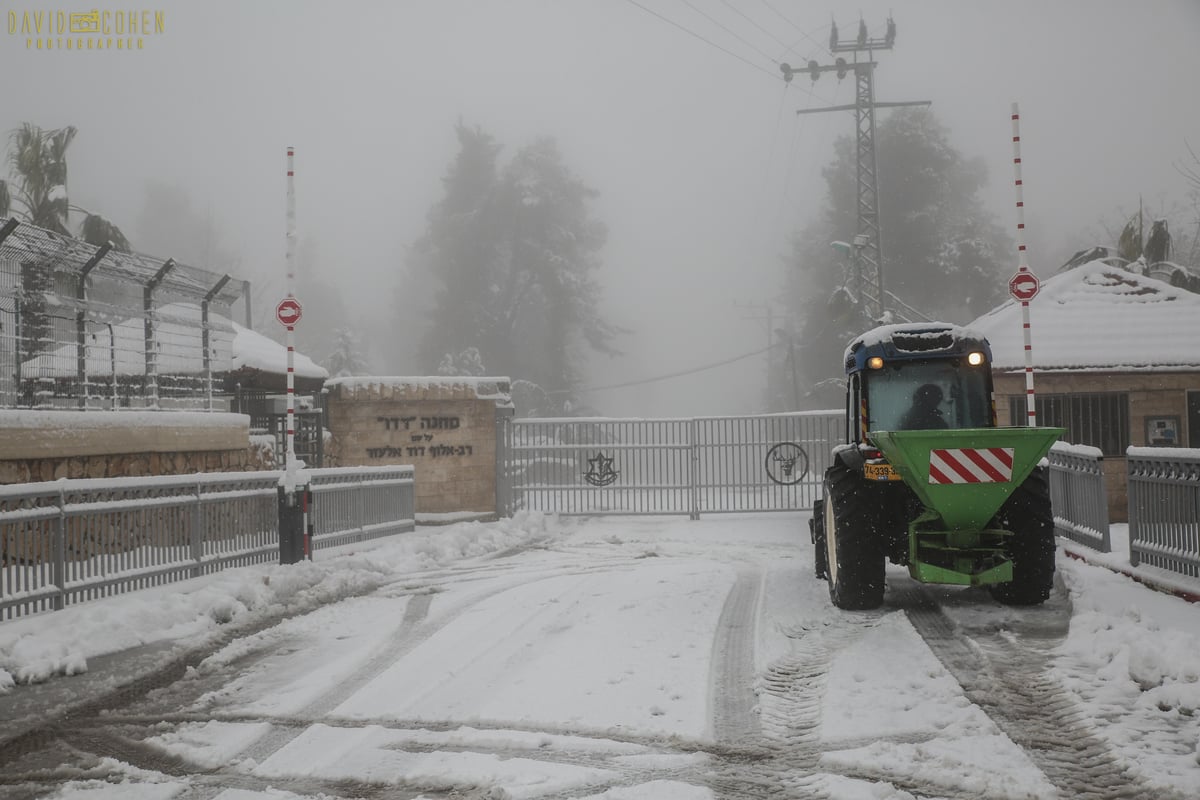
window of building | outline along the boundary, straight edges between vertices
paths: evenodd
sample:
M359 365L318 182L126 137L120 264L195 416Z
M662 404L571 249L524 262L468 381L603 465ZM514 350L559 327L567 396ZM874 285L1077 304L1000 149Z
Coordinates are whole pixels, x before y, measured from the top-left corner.
M1064 394L1036 394L1037 423L1042 426L1066 428L1062 441L1096 447L1106 455L1122 455L1130 444L1129 401L1126 393ZM1025 397L1017 395L1009 396L1009 410L1010 424L1016 426L1025 425Z

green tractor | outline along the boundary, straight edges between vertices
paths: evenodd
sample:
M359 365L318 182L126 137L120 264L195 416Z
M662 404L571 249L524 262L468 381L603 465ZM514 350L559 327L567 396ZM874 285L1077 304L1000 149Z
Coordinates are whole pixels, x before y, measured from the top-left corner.
M997 601L1014 605L1035 605L1049 598L1052 587L1056 546L1046 471L1039 463L1064 429L1045 427L997 427L994 406L990 348L986 339L964 328L940 323L881 326L854 339L844 353L847 382L847 442L834 448L831 466L825 472L822 499L815 504L810 529L817 577L827 579L832 603L842 609L872 609L883 604L886 560L907 567L912 578L923 583L986 586Z

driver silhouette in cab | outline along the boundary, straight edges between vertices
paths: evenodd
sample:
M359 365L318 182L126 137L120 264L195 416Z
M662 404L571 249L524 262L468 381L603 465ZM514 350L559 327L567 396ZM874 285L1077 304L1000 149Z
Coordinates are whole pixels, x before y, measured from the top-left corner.
M912 406L903 416L901 420L901 429L906 430L937 429L946 429L948 425L939 407L943 399L943 393L940 387L934 384L923 384L914 391L912 399Z

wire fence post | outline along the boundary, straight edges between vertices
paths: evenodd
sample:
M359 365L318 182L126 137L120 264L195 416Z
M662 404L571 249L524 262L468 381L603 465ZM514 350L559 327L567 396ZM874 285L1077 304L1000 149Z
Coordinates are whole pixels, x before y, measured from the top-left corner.
M691 507L689 516L691 520L698 520L700 515L698 476L700 469L699 461L700 457L699 448L698 421L693 418L688 426L689 436L689 456L688 463L689 469L690 503Z
M513 513L512 490L512 481L510 471L510 449L512 434L510 422L515 414L515 409L496 407L495 412L495 445L496 449L495 470L496 513L498 517L511 517Z
M203 514L203 502L202 498L203 490L201 482L197 480L196 487L196 496L192 516L192 523L190 537L190 554L194 564L191 571L192 577L198 577L202 574L203 548L203 536L202 532Z
M144 287L143 296L145 363L147 387L147 404L152 408L159 408L157 349L157 339L153 295L158 286L175 265L174 259L168 258Z
M57 589L53 602L53 610L62 610L65 605L66 581L66 564L65 541L66 535L65 490L60 484L57 500L58 515L56 519L53 547L53 582Z

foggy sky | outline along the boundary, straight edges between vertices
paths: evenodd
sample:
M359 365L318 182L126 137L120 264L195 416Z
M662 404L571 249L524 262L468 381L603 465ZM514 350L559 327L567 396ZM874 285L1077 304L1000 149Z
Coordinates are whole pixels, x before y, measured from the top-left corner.
M1174 166L1187 160L1186 141L1200 153L1200 108L1192 85L1200 71L1200 4L1195 0L1047 2L1043 0L816 3L805 0L637 0L639 4L704 38L706 43L626 0L410 0L332 3L255 0L119 5L163 12L166 31L135 52L29 51L21 33L8 33L8 11L86 11L106 3L5 3L0 73L6 78L0 132L28 121L49 128L75 124L80 131L69 153L71 201L115 220L137 245L148 180L181 186L240 260L238 275L282 296L284 269L285 147L296 146L298 234L316 243L327 279L338 283L358 319L387 315L407 247L420 235L456 147L455 121L481 126L505 146L502 161L539 135L556 137L567 166L601 194L593 210L611 231L600 275L608 319L636 333L619 344L629 355L592 361L593 386L632 381L715 362L766 346L765 306L778 292L789 236L815 213L826 192L819 170L831 160L833 139L854 132L850 112L796 117L796 109L853 102L854 84L826 74L814 86L803 73L785 87L776 63L828 62L829 20L836 18L844 40L854 35L860 11L878 37L891 9L899 29L895 49L877 55L876 91L879 101L927 100L962 154L984 157L991 171L985 199L1003 228L1014 229L1009 104L1021 103L1030 264L1046 278L1073 250L1095 243L1101 219L1115 224L1143 198L1150 213L1186 200L1186 183ZM761 356L685 378L587 396L604 414L662 416L760 411L766 363ZM370 336L375 352L392 346L396 329Z

